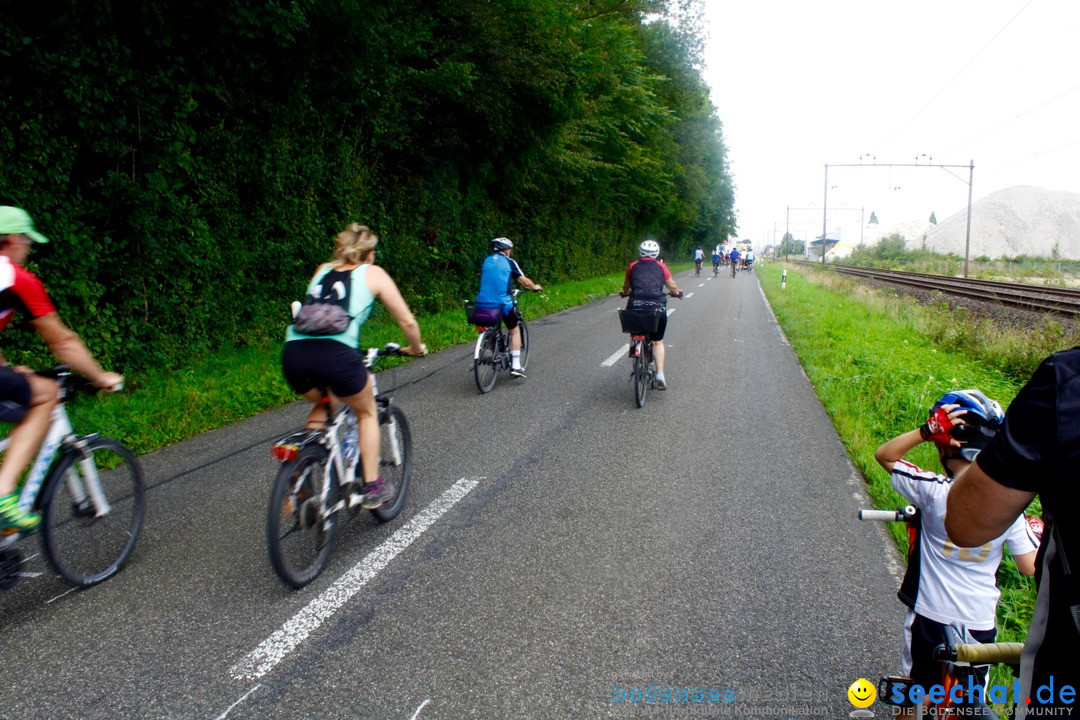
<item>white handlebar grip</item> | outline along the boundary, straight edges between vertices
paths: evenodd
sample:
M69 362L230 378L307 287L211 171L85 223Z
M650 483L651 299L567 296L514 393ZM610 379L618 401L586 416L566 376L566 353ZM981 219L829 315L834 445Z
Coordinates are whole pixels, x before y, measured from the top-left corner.
M299 301L293 301L291 304L291 316L294 320L303 304Z
M882 521L897 521L902 519L895 510L875 510L861 509L858 513L859 520Z

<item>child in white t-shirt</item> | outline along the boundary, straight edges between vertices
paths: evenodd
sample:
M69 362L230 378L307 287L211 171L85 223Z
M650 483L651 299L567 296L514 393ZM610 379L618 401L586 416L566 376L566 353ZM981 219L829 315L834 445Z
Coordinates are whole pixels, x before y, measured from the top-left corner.
M941 682L940 664L932 659L933 649L944 641L946 625L961 624L976 642L993 642L996 636L996 606L1000 593L996 584L996 575L1006 543L1022 575L1034 575L1038 541L1021 515L1003 535L978 548L958 548L949 541L944 525L947 495L953 478L959 475L996 433L1004 416L999 405L976 389L948 392L931 407L927 424L899 436L879 447L874 457L891 476L892 487L919 510L911 535L907 571L897 596L910 608L905 621L903 672L925 690ZM902 459L910 450L925 441L935 442L945 475L923 469ZM981 684L986 684L986 666L978 669Z

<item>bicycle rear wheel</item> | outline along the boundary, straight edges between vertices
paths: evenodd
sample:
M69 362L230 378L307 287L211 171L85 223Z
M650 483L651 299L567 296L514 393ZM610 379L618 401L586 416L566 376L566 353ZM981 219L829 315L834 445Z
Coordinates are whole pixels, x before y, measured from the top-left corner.
M489 328L478 338L476 351L474 355L474 376L478 389L482 394L490 391L496 383L498 370L497 361L498 350L497 345L497 329Z
M379 470L384 482L391 481L396 489L396 494L392 502L371 510L373 514L380 522L388 522L396 517L405 504L410 486L412 470L412 447L411 432L404 413L398 407L390 406L382 419L380 430L381 437Z
M338 501L338 479L329 464L326 449L314 444L301 449L296 458L282 464L274 481L267 515L267 538L270 561L275 571L281 579L293 588L301 588L316 578L325 567L339 526L337 512L326 514L326 508L333 507ZM325 504L319 500L325 486L327 490Z
M643 407L648 387L648 359L646 356L646 347L645 343L640 343L637 353L634 358L633 375L635 394L635 400L638 408Z
M70 448L64 451L46 479L40 501L42 540L44 551L51 565L62 578L77 586L88 587L106 580L121 570L133 550L142 527L145 513L145 494L141 468L133 453L117 441L107 438L91 438L80 448ZM99 490L100 498L96 503L94 497Z
M523 370L526 369L529 355L529 336L526 321L520 317L518 326L520 330L521 343L520 358L520 365Z

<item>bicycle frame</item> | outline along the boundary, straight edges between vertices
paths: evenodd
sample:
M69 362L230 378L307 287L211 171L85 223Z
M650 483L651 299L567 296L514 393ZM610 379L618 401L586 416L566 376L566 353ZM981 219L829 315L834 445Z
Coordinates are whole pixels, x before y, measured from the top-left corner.
M78 447L86 440L75 435L62 401L54 408L49 429L29 472L19 497L18 507L25 512L31 511L35 504L38 494L52 464L62 446ZM98 480L97 468L92 458L86 457L78 461L83 474L70 473L66 479L73 498L80 504L89 499L94 507L94 517L101 517L109 513L111 509ZM10 438L5 438L0 444L0 452L7 450L10 444Z
M73 430L62 402L54 408L46 436L22 487L18 503L19 509L24 512L31 511L49 468L61 445L67 437L73 436ZM0 441L0 452L6 451L10 445L10 437Z
M336 412L331 413L329 395L323 394L323 405L330 416L329 425L322 430L314 432L303 430L293 434L301 440L296 444L286 442L290 435L276 443L274 456L281 461L292 460L304 445L315 442L323 446L328 451L327 467L332 469L343 482L347 481L348 468L343 455L340 440L340 434L346 418L346 406L342 405ZM380 348L369 348L366 353L364 363L369 370L369 379L376 398L377 412L381 413L390 405L390 399L378 393L377 374L371 370L380 352ZM396 433L390 432L389 437L394 464L399 466L402 462L402 453ZM320 506L326 507L330 484L324 481L320 495ZM331 514L344 507L347 500L341 499L332 507L327 507L327 513ZM396 421L391 417L388 423L392 424Z
M509 368L510 336L509 331L504 331L501 319L498 324L488 327L477 326L479 333L474 348L474 362L479 361L484 338L487 332L494 332L497 340L496 348L504 346L505 350L500 350L498 355L495 359L497 363L496 372ZM513 301L513 309L521 319L521 313L519 307L518 296L522 291L516 287L511 293ZM505 352L506 358L502 357Z

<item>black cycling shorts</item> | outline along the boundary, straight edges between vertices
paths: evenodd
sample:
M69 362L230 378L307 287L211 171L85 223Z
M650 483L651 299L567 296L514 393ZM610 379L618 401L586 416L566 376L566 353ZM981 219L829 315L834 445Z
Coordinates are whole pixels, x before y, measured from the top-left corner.
M31 396L31 388L26 376L9 366L0 366L0 422L7 423L18 423L23 419L30 406Z
M932 658L934 649L945 641L945 625L915 613L911 612L909 617L911 624L906 630L908 644L912 666L909 674L915 684L919 684L926 690L942 681L942 664ZM976 642L985 643L995 642L996 630L989 630L967 630ZM972 666L977 682L985 686L987 678L988 666Z
M357 394L366 386L367 372L361 352L335 340L327 339L304 339L286 342L282 358L282 367L284 376L291 389L298 394L304 394L313 389L327 388L338 397L347 397Z
M516 308L512 308L508 311L504 312L502 319L507 329L510 330L514 329L519 324L519 316Z

